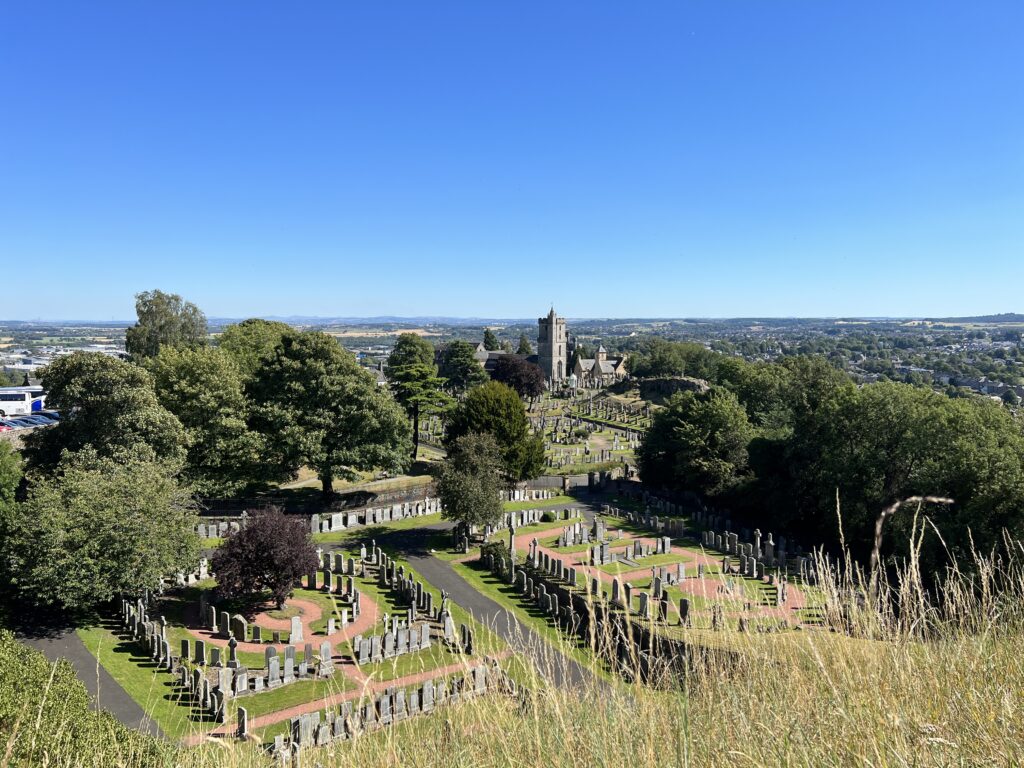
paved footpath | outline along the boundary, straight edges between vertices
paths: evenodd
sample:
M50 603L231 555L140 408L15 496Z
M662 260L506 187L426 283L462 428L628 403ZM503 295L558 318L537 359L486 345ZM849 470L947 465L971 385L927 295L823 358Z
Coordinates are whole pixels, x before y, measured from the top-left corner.
M63 657L70 662L98 708L107 711L128 727L159 737L163 736L159 727L96 659L89 651L82 640L74 630L64 630L51 636L36 638L20 638L24 644L42 652L51 662Z
M417 572L433 586L445 589L455 603L472 614L474 619L496 632L516 651L525 654L534 660L539 671L550 676L553 682L560 686L588 686L598 681L590 670L555 649L529 627L521 622L513 613L478 591L455 572L450 564L437 558L408 555L406 559Z

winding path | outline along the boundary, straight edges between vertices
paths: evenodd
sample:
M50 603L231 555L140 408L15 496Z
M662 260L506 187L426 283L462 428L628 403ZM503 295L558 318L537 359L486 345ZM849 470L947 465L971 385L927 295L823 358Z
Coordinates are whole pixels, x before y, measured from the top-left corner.
M74 629L65 629L51 635L37 638L29 637L20 639L24 644L41 652L52 662L64 657L74 668L77 676L85 686L97 708L108 712L124 725L156 737L164 737L159 727L98 661L90 652Z

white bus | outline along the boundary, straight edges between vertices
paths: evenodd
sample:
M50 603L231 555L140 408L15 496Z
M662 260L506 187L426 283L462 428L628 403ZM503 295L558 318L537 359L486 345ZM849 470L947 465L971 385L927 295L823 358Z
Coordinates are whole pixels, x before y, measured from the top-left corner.
M45 406L45 397L41 386L23 386L19 387L0 387L0 417L22 415L27 415L33 412L43 410Z

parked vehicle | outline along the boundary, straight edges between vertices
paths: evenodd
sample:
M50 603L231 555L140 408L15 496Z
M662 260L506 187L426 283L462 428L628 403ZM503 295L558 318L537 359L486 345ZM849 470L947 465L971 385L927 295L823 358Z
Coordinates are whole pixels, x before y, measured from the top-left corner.
M42 414L32 414L32 415L25 417L35 422L40 425L51 425L56 423L56 420Z
M42 410L45 406L45 397L41 386L24 386L20 387L0 387L0 416L26 415Z
M28 428L40 426L40 424L32 420L31 417L27 417L21 416L22 417L17 417L7 420L16 428Z

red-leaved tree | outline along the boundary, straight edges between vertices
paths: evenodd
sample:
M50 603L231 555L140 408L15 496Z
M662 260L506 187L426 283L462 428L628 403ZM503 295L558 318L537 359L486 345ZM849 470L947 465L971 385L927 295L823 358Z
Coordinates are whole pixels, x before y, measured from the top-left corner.
M492 379L506 384L516 391L521 397L533 399L540 396L545 391L546 381L543 370L537 365L515 355L506 355L499 358L492 373Z
M238 531L229 535L213 556L212 563L220 594L226 598L255 603L265 601L268 591L279 609L292 593L294 585L300 578L318 567L318 558L309 530L309 525L304 519L285 516L279 507L270 507L249 517L246 525Z

